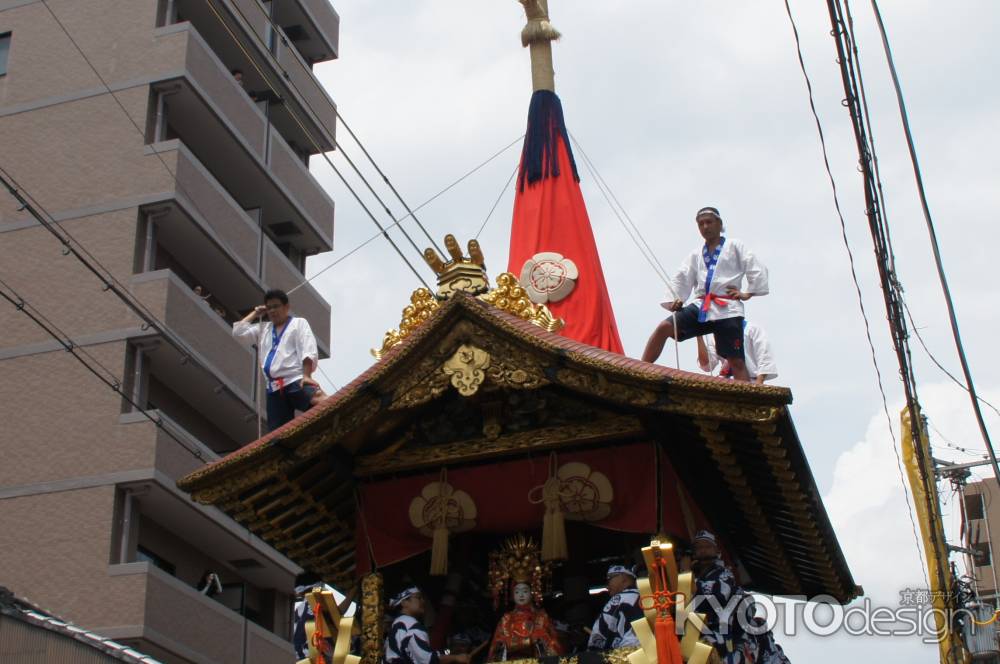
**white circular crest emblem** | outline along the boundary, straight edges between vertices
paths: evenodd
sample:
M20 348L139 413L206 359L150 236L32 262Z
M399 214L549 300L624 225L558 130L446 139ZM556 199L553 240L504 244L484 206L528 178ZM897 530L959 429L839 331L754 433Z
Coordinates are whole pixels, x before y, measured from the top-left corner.
M573 290L579 275L578 270L574 262L558 253L552 252L542 252L535 255L524 263L520 277L520 283L533 303L544 304L548 302L557 302L567 297Z

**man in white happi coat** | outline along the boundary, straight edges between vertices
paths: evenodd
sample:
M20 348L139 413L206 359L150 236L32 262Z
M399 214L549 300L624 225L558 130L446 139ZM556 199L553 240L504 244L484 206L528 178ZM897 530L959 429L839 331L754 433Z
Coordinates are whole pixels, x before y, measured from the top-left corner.
M715 207L704 207L696 215L696 222L705 244L690 254L670 280L671 294L675 299L663 302L662 306L675 314L660 323L648 340L642 359L654 363L661 353L666 340L673 337L678 341L713 333L718 355L728 360L735 379L745 381L749 379L745 363L743 344L743 301L769 293L767 269L741 241L723 236L724 228L720 213ZM693 294L695 300L685 307L684 302ZM747 284L743 291L744 278Z
M777 377L778 371L767 335L760 326L744 319L743 326L744 335L743 342L745 363L749 380L757 384L762 384ZM697 337L698 347L698 360L700 368L707 373L712 373L719 367L719 376L732 378L732 371L728 361L719 357L713 336L707 335L703 337Z
M258 357L266 388L266 410L268 431L273 431L293 419L296 411L304 412L311 407L320 385L311 377L318 366L318 353L316 340L307 319L291 315L288 296L285 292L276 289L265 292L264 304L256 307L243 319L233 324L232 335L245 344L258 344ZM268 322L255 324L254 321L265 314Z

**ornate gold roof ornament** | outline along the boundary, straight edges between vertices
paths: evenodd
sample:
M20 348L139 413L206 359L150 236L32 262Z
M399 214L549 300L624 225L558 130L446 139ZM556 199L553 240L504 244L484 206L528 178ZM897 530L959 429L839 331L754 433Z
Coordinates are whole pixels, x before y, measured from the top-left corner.
M404 308L398 329L385 332L381 348L371 350L372 355L380 360L387 351L401 342L433 314L443 301L449 299L457 292L467 293L501 310L530 322L550 332L559 332L566 323L561 319L555 318L545 305L533 303L527 292L520 285L516 276L506 272L498 275L496 288L490 289L484 258L478 242L474 239L468 242L469 256L465 258L455 237L450 234L445 237L445 245L452 260L445 261L433 248L425 249L424 259L437 275L438 291L434 294L426 288L419 288L411 293L410 304Z
M425 260L437 275L438 291L436 295L439 300L447 300L453 293L461 291L474 295L483 294L490 288L483 255L477 240L473 239L468 242L469 258L463 256L460 246L453 235L449 234L445 238L445 246L452 259L446 262L433 248L426 248L423 255Z

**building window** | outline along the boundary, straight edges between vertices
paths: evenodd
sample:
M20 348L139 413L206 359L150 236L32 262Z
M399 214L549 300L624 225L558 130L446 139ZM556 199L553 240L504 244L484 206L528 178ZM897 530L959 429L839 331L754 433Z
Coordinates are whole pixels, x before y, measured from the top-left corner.
M972 520L980 519L984 518L982 495L977 493L975 494L969 494L965 495L965 507L967 519Z
M985 542L974 544L973 549L975 551L974 560L976 567L983 567L990 566L992 561L991 560L989 543Z
M175 575L176 569L175 565L167 561L142 545L138 545L137 550L136 557L138 561L147 562L161 569L171 575Z
M0 76L6 75L7 71L7 65L11 39L11 32L0 34Z

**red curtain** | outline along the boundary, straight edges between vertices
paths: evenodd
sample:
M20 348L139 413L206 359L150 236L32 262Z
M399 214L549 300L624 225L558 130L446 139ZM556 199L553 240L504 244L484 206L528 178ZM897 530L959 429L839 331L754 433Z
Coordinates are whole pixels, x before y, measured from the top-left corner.
M519 277L526 261L541 252L555 252L573 261L579 274L574 290L564 299L546 304L554 315L565 320L566 325L560 334L584 343L618 353L623 351L596 244L580 185L574 178L568 152L562 136L556 134L555 149L559 175L546 177L532 184L528 182L515 196L511 235L508 271Z
M484 465L449 469L446 480L455 490L467 493L476 507L474 532L505 534L540 532L545 508L540 502L541 488L549 475L550 457L539 456ZM368 572L370 556L380 568L431 549L431 538L418 530L410 521L410 506L426 486L441 479L440 468L423 474L399 478L390 478L362 484L360 492L361 505L357 536L358 573ZM592 526L627 532L652 534L657 528L657 463L653 443L638 443L615 447L559 453L556 458L557 467L572 463L585 463L591 473L603 473L612 489L612 496L597 520L589 522ZM707 525L682 486L683 502L678 491L680 482L666 458L660 460L661 503L663 526L668 534L686 537L690 527L701 528ZM597 478L589 477L579 485L601 484ZM693 523L686 518L684 501Z

